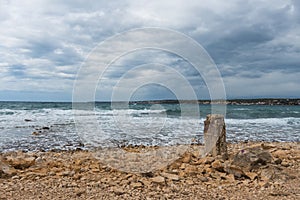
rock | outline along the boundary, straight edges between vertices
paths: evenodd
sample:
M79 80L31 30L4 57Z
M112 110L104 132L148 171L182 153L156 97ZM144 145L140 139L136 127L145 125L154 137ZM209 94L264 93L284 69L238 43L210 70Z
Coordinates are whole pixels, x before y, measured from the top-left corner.
M136 183L131 183L131 187L135 189L143 187L143 184L140 182L134 182Z
M228 173L228 174L232 174L236 177L241 178L239 177L245 176L244 172L243 171L240 167L233 165L228 165L230 166L225 166L224 169L224 171Z
M32 131L32 135L40 135L41 133L42 132L38 132L34 131L33 133Z
M35 163L35 157L24 157L26 158L20 157L13 157L11 156L6 158L9 165L10 165L16 169L25 169L30 167L34 165Z
M225 177L226 179L227 180L231 182L234 182L235 181L235 177L234 174L229 174Z
M194 185L194 181L192 180L187 180L184 182L188 185Z
M200 177L199 176L200 181L204 182L208 182L209 181L207 177L202 177L204 176Z
M225 126L224 117L223 115L213 114L209 114L211 115L207 115L207 117L204 123L204 131L205 151L205 155L209 154L209 153L213 155L213 156L222 155L223 158L226 159L228 158L227 150L226 135L226 130Z
M252 180L253 180L259 176L255 173L253 172L245 172L245 175Z
M278 165L282 163L282 159L278 158L279 159L276 159L275 158L274 163Z
M224 171L224 165L220 160L216 160L211 164L212 168L216 169L216 170L221 172Z
M24 119L25 122L31 122L33 120L29 119Z
M161 173L161 177L162 176L166 178L174 181L178 181L180 179L178 175L174 174L166 173Z
M197 166L193 165L186 165L184 170L185 172L186 173L190 175L194 175L200 172L199 171L199 170Z
M276 148L276 145L263 143L262 142L261 147L265 150L267 150Z
M274 157L282 159L285 158L288 152L289 151L283 150L276 150L276 151L271 154L274 156Z
M185 163L189 163L191 161L192 155L191 153L187 152L183 155L182 162Z
M0 178L11 177L17 174L17 172L14 168L9 166L0 160Z
M142 182L143 185L149 187L151 184L151 182L146 179L143 179L139 181Z
M150 179L152 182L152 183L163 184L165 183L165 178L161 176L157 176L155 177L154 177Z
M48 127L42 127L43 130L50 130L50 128Z
M285 167L289 167L291 165L285 160L281 162L281 166Z
M215 159L212 157L207 157L203 159L202 163L205 164L211 164Z
M251 171L252 169L256 169L260 167L262 165L266 165L266 164L271 162L272 160L272 155L268 152L259 148L251 148L249 149L245 149L238 152L234 157L232 164L241 167L246 171Z
M113 188L113 192L117 195L122 195L126 192L121 188Z

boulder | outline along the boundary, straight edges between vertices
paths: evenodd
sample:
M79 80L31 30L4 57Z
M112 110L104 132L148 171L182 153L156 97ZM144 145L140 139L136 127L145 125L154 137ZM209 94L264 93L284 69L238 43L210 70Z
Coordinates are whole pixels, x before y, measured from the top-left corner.
M269 152L262 149L262 148L257 147L255 148L244 149L240 151L234 156L232 164L233 164L240 167L245 171L251 171L251 170L260 168L261 166L271 162L272 160L272 156Z

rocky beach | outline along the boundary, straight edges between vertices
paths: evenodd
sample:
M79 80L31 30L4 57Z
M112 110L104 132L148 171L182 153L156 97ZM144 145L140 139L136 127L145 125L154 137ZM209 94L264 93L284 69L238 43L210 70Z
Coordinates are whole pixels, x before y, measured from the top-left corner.
M279 143L255 142L228 143L228 158L224 159L220 156L207 155L206 157L199 156L199 149L204 147L200 145L191 145L186 153L173 163L159 170L147 173L127 173L113 169L95 158L91 152L82 150L70 151L26 152L8 152L0 154L0 199L74 199L300 199L300 143L294 142ZM142 147L137 146L128 148L123 150L138 152Z

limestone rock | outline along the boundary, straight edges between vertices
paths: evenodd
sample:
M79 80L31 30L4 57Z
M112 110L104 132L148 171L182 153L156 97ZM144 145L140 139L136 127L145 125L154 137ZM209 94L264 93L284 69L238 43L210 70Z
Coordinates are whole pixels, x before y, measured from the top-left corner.
M221 172L224 171L224 165L220 160L216 160L211 164L212 168L216 169L216 170Z
M253 180L258 177L257 173L251 172L245 172L245 175L252 180Z
M164 184L165 182L165 178L161 176L157 176L152 178L151 177L151 181L154 183L160 184Z
M229 165L224 167L224 171L228 173L228 174L232 174L236 177L241 178L239 177L245 176L244 172L243 171L240 167L233 165Z
M232 164L241 167L246 171L251 171L252 169L256 169L263 165L267 165L266 164L271 162L272 160L272 155L268 152L260 148L248 148L250 149L245 149L238 152L234 157Z
M174 174L166 173L161 173L161 177L162 176L166 178L174 181L178 181L180 179L178 175Z
M131 187L135 189L143 187L143 184L141 182L137 182L135 183L131 183Z
M6 158L9 165L10 165L16 169L25 169L30 167L34 165L35 163L35 157L15 157L11 156Z
M192 155L191 153L187 152L183 155L182 160L182 162L185 163L189 163L191 161Z
M0 178L9 177L11 177L17 174L17 172L14 168L9 166L0 160Z
M222 155L224 159L228 158L227 150L226 137L226 130L225 126L224 117L223 115L213 114L209 115L207 115L207 117L204 123L204 132L205 150L205 154L212 154L213 156Z

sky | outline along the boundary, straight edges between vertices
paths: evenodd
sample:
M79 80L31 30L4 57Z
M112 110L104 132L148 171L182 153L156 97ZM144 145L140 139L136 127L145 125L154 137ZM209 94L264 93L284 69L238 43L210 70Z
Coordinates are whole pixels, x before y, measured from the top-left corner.
M77 73L90 60L90 56L95 48L116 35L135 29L153 27L171 30L185 35L200 44L215 64L222 78L227 98L258 98L262 97L281 98L300 98L300 1L294 0L230 0L226 1L216 0L203 1L175 0L154 1L132 0L99 1L85 0L29 0L25 1L9 0L0 0L0 100L19 101L71 101L74 89L74 84L78 77ZM95 92L96 100L110 100L113 94L118 92L117 87L125 89L120 94L128 95L125 91L130 91L130 98L138 100L151 99L167 99L179 97L184 97L186 90L182 85L188 83L194 89L197 99L209 99L211 94L205 77L197 72L192 64L187 60L171 52L157 49L140 49L121 56L107 67L105 72L99 79ZM133 37L129 42L124 40L117 45L126 47L138 43L141 38ZM185 79L182 83L177 81L174 69ZM114 52L118 46L107 46L107 53ZM165 38L165 43L178 44L170 38ZM186 99L192 99L191 95L186 95ZM135 91L131 87L135 82ZM85 88L94 87L87 84ZM126 80L119 85L120 80Z

